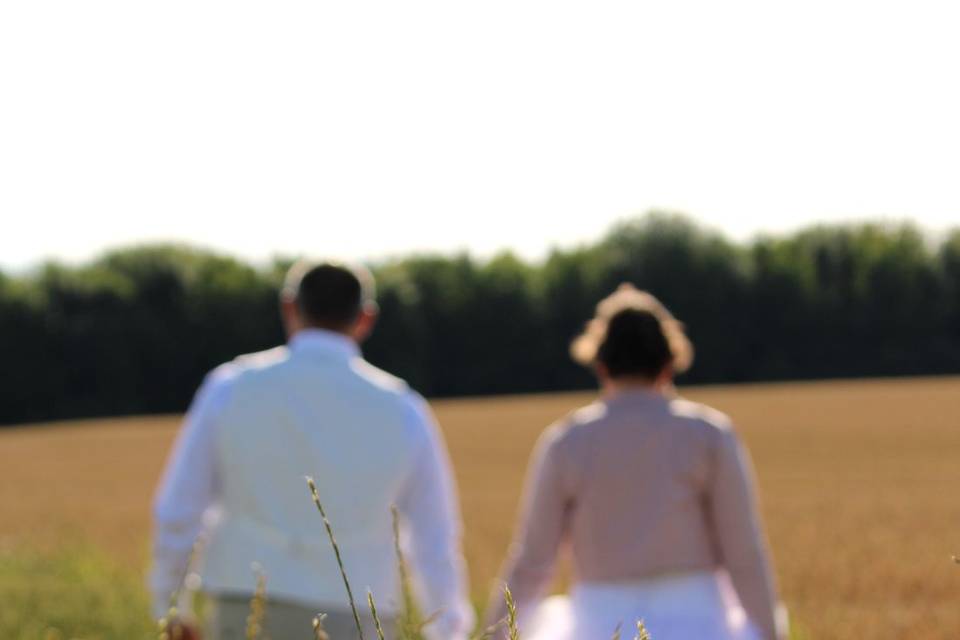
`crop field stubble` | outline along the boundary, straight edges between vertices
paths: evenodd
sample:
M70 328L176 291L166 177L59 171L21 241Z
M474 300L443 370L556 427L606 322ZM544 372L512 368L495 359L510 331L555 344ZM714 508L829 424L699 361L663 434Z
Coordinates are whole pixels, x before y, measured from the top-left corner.
M960 377L874 381L828 382L684 388L682 394L729 413L751 451L758 474L762 507L784 599L809 638L903 637L943 640L960 637L960 568L949 557L960 550ZM0 460L5 478L0 485L0 554L51 554L82 541L127 567L131 584L137 584L146 561L150 498L179 421L178 416L83 421L0 430ZM529 452L544 426L595 397L587 393L435 401L433 405L447 439L457 476L466 524L466 548L475 600L484 601L508 544Z

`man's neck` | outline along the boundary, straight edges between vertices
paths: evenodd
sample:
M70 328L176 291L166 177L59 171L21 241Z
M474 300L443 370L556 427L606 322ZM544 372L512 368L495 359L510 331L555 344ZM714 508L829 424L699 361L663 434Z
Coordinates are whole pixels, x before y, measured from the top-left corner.
M356 339L349 331L314 325L305 325L290 329L287 333L287 341L290 342L296 337L302 335L307 335L314 333L322 335L324 334L343 337L357 343Z

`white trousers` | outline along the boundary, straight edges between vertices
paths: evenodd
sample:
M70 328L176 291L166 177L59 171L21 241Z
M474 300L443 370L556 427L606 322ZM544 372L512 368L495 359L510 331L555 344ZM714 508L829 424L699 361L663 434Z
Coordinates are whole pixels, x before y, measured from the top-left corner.
M579 583L572 588L569 596L554 596L546 599L532 616L520 621L524 637L530 640L609 640L619 624L624 640L632 639L636 631L636 621L642 620L653 640L759 640L760 636L747 619L725 574L695 573L662 577L630 583Z

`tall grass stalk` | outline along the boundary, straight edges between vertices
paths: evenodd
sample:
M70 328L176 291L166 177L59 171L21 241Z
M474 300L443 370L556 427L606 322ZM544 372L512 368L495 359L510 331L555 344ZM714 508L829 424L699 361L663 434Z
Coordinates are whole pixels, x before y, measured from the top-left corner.
M367 595L368 603L375 627L378 638L378 640L385 640L383 631L376 607L372 592L368 589Z
M399 512L396 506L392 504L391 508L394 549L400 579L401 599L401 611L396 623L399 637L405 640L425 640L422 631L427 622L423 618L415 596L407 563L402 549L400 533L400 519Z
M256 588L250 602L250 610L246 622L246 640L259 640L262 635L263 626L266 610L266 576L262 569L258 564L254 563L252 568L256 575Z
M193 544L182 577L177 586L169 595L167 614L158 621L159 632L159 640L182 640L185 632L182 626L179 622L180 616L179 606L184 593L188 588L187 584L191 582L191 570L205 542L205 537L201 534Z
M518 628L516 603L510 590L508 585L504 585L504 595L507 611L507 624L509 640L519 640L520 637Z
M651 640L651 637L646 628L644 624L643 620L637 620L637 632L634 640Z
M181 640L182 632L180 626L174 622L179 618L178 603L180 595L180 587L172 592L170 596L166 615L158 620L159 636L159 640Z
M316 485L312 477L307 476L306 479L308 485L314 502L321 516L330 541L334 551L336 559L346 590L360 640L364 640L363 628L361 623L359 614L342 560L341 554L333 533L332 528L321 503Z

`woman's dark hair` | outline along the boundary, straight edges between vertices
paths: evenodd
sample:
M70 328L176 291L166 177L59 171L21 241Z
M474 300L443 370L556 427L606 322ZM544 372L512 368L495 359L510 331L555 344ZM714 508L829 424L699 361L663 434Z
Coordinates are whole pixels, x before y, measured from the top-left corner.
M626 308L616 313L609 319L605 336L597 351L596 360L605 366L611 377L630 376L640 376L650 378L658 376L673 359L669 342L665 334L660 319L650 311Z

